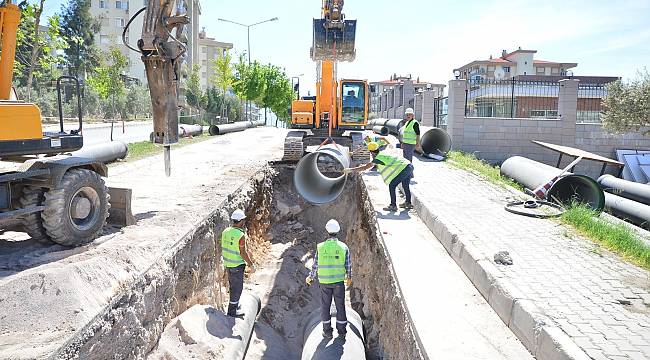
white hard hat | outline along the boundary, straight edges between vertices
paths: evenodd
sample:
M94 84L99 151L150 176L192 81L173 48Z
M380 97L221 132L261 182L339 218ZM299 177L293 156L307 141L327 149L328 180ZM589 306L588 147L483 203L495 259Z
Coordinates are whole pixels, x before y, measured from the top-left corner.
M231 216L231 219L238 222L246 218L246 216L243 210L239 209L238 209L234 211Z
M327 232L331 234L334 234L339 232L340 230L340 226L337 220L332 219L327 222L325 227Z
M410 114L414 114L414 110L411 108L407 108L405 111L405 115Z

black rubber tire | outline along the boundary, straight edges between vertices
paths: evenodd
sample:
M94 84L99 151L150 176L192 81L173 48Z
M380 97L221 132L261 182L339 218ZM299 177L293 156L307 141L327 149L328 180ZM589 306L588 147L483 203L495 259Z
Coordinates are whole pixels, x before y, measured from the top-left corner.
M74 169L68 171L63 177L58 188L49 190L45 195L45 209L42 213L43 225L53 242L67 246L78 246L86 244L94 240L99 234L106 221L110 205L108 190L103 180L99 174L93 171L85 169ZM83 187L90 187L98 194L99 206L95 209L98 213L94 222L85 231L75 227L69 215L73 196Z
M53 244L52 240L47 234L42 221L41 212L37 212L22 216L21 223L24 231L34 240L40 243L47 245ZM45 199L44 195L45 191L43 188L31 186L25 186L22 191L22 195L19 201L22 208L26 207L43 204Z

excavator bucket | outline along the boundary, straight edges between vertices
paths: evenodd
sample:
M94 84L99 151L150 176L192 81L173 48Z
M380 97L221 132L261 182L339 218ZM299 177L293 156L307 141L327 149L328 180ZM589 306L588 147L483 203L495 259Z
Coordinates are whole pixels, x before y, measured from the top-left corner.
M326 26L327 22L325 19L313 19L313 44L311 50L311 57L313 61L333 60L342 61L353 61L356 55L355 44L356 24L356 20L346 20L333 26Z

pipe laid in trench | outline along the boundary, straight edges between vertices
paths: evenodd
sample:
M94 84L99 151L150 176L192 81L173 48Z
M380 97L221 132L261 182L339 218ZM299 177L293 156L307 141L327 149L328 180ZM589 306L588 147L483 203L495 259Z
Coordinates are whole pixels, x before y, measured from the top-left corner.
M387 127L383 126L375 125L377 126L373 126L372 129L373 132L382 136L384 136L388 135L389 132Z
M557 199L564 204L569 204L574 201L588 205L592 209L599 212L605 207L605 196L602 190L596 181L587 176L565 173L566 175L557 180L547 192L547 199ZM559 174L562 170L521 156L513 156L502 163L500 170L501 174L511 178L528 189L533 190L546 183Z
M128 148L126 144L120 141L114 141L110 142L84 146L80 149L70 153L72 156L92 159L99 162L106 163L112 162L126 157L128 153Z
M337 337L336 328L334 331L334 337L326 342L322 335L323 329L320 314L320 309L317 309L308 315L305 322L303 337L304 342L301 360L361 360L366 359L364 343L363 326L362 320L358 313L349 307L346 307L346 315L348 322L346 338ZM336 322L335 314L333 314L331 319L333 327Z
M320 171L318 166L319 158L329 159L333 164L337 164L345 168L349 168L351 161L349 152L346 148L333 144L323 145L318 151L306 154L298 163L294 172L294 184L300 195L308 201L315 204L321 204L328 203L336 199L343 191L347 176L344 174L337 177L327 177Z
M605 208L613 215L643 228L650 229L650 206L644 204L630 199L606 192L605 195Z
M650 185L629 181L615 177L611 175L606 174L599 177L597 181L604 190L622 197L642 203L646 205L650 205Z
M251 339L255 323L255 320L261 309L261 302L260 298L253 294L248 292L243 292L240 298L239 303L240 308L239 312L243 312L244 314L243 318L237 320L232 328L233 333L237 333L242 335L242 341L231 349L230 356L224 357L227 359L239 359L243 360L245 358L249 343Z

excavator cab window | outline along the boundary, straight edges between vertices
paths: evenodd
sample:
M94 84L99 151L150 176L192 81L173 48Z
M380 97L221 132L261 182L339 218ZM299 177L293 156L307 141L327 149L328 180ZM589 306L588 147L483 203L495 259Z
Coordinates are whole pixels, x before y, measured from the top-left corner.
M363 123L365 115L365 84L362 82L347 82L342 84L342 123Z

